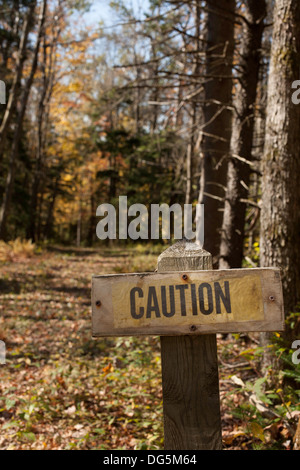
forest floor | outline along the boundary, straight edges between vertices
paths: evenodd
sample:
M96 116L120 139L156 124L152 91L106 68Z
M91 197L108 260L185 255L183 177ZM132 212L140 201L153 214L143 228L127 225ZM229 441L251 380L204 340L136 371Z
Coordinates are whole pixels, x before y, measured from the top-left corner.
M27 257L18 255L0 263L0 339L7 345L6 364L0 365L0 449L83 449L118 450L163 449L163 429L160 343L157 337L135 337L92 340L91 335L91 308L90 304L91 278L93 274L151 271L155 269L158 252L149 252L144 248L127 249L117 248L96 250L56 247L46 248ZM264 379L259 372L259 348L256 334L218 336L219 371L223 438L224 449L291 449L292 435L287 416L289 405L276 389L276 414L261 412L263 405L270 412L270 399L265 401L262 386ZM257 401L248 399L254 392Z

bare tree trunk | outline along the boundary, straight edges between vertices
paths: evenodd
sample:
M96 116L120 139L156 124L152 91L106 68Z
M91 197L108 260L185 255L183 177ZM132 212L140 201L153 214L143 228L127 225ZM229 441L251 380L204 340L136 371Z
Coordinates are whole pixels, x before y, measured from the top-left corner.
M158 108L157 103L159 99L159 79L158 75L159 67L159 63L157 59L157 54L156 47L154 39L151 38L151 48L152 58L154 62L152 73L153 79L153 95L152 99L154 103L152 117L150 126L151 134L153 135L157 128L158 114Z
M241 268L243 257L244 233L245 225L246 205L244 201L248 198L248 189L251 173L252 151L256 95L259 75L261 49L264 24L264 19L266 15L266 6L265 1L247 0L243 3L245 9L240 40L241 44L239 57L238 68L241 72L238 78L235 92L233 121L230 154L228 165L227 185L222 228L219 267L220 269Z
M40 113L41 119L38 124L39 145L37 155L33 188L32 194L33 196L33 202L32 206L35 207L34 200L36 196L36 205L38 202L38 215L37 228L35 231L35 222L32 216L30 227L34 227L33 233L37 240L44 236L44 233L48 234L52 229L54 207L58 189L60 176L55 177L54 190L48 211L48 215L45 222L45 229L43 234L42 225L43 201L45 192L46 178L46 172L44 158L46 150L49 127L50 104L53 91L56 72L56 55L58 42L61 32L61 26L60 19L62 15L62 0L59 0L55 14L52 23L51 42L48 38L48 35L44 34L44 50L43 79L43 89L42 98L40 101ZM40 196L37 195L41 187L42 188ZM50 51L46 54L49 47Z
M186 161L186 187L185 200L185 204L191 204L192 186L192 146L193 148L192 143L189 143L187 148Z
M92 182L91 183L90 203L90 216L88 234L88 241L90 246L93 246L95 235L96 217L95 218L96 210L96 204L94 190Z
M43 235L43 239L47 240L48 239L52 236L53 232L53 223L54 209L57 196L59 187L60 177L60 170L57 170L57 174L53 185L52 193L50 201L48 208L46 223L45 223Z
M44 155L44 139L45 123L46 97L50 97L48 90L50 82L51 70L47 71L47 39L44 33L43 42L43 60L40 66L42 74L42 84L40 92L40 97L38 105L37 118L37 136L36 134L37 141L35 167L33 173L33 179L30 211L29 226L27 232L27 237L35 241L38 239L37 228L37 222L39 199L39 191L42 184L43 174L42 170Z
M81 240L82 220L82 201L80 197L79 203L77 219L76 234L76 246L80 248Z
M265 144L262 166L263 175L262 182L262 191L260 261L261 266L276 266L282 268L282 278L285 308L286 316L292 311L300 297L300 186L299 182L300 166L299 152L300 144L299 124L300 120L300 106L293 104L291 84L294 80L299 79L300 63L300 0L275 0L273 33L268 88L268 97ZM265 349L263 368L267 367L272 359ZM268 340L269 335L262 334L262 340L265 345ZM288 339L292 332L287 331L286 335Z
M10 155L9 167L3 200L0 210L0 239L5 239L6 235L6 228L7 218L10 206L14 182L16 162L22 130L25 113L30 92L38 62L38 56L45 18L47 0L44 0L43 7L43 11L40 17L37 40L33 57L30 74L27 80L22 98L20 109L17 120L12 147Z
M36 0L31 5L28 12L27 16L24 22L20 43L17 57L16 70L14 77L7 104L3 118L0 128L0 162L2 162L4 149L8 130L15 108L21 81L23 73L23 68L24 62L26 58L26 54L28 43L28 37L32 26L32 22L35 9L36 5Z
M227 169L227 159L230 148L231 125L232 77L232 68L234 44L234 28L235 0L217 0L213 2L207 0L207 35L205 96L202 159L202 172L200 186L199 202L205 205L205 231L204 248L213 255L214 260L219 253L224 191L226 185Z
M201 16L202 14L201 1L197 0L194 8L195 26L195 33L196 37L195 44L195 64L192 72L195 77L195 83L196 93L193 93L192 101L191 122L191 128L190 141L188 145L186 166L187 178L185 204L192 204L196 192L194 188L195 176L199 171L199 160L196 147L196 136L198 124L199 106L198 102L200 93L201 93L197 79L199 76L201 68L201 63L199 53L201 49Z

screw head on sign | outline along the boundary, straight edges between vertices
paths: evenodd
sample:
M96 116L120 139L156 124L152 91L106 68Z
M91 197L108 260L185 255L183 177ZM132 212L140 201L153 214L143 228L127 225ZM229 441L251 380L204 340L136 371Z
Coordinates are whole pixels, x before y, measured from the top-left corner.
M101 306L101 301L99 300L96 301L96 306L99 307Z
M184 275L183 273L182 278L184 281L188 280L188 277L185 273Z
M195 325L191 325L190 327L190 331L194 332L195 330L196 332L197 328Z
M270 301L274 301L275 299L275 297L274 296L270 296L269 299Z

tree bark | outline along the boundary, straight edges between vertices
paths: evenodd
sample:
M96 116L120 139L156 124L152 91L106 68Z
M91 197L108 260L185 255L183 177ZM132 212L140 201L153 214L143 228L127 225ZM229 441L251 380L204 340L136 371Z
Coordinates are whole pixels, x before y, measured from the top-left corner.
M22 33L18 52L17 57L16 66L16 70L13 81L10 91L8 101L0 128L0 162L2 162L6 139L7 134L12 117L14 113L22 76L23 74L23 67L26 56L27 49L28 43L28 38L32 25L33 17L36 5L36 0L31 5L28 12L23 25Z
M285 310L286 316L291 312L300 299L300 187L299 183L300 165L299 153L300 143L299 123L300 119L300 106L292 103L292 81L299 79L300 63L300 2L296 0L275 0L274 20L268 88L268 95L265 146L262 164L263 177L262 182L262 191L260 261L261 266L276 266L282 268L282 278ZM267 367L271 356L265 353L262 367ZM261 340L266 343L267 337L264 333ZM288 338L292 332L287 330L286 337Z
M195 33L196 37L195 44L195 51L194 65L192 75L196 77L195 82L195 90L191 102L191 130L186 158L186 179L187 177L185 204L192 204L195 196L198 197L195 189L195 176L199 171L199 161L196 142L197 138L196 134L199 126L199 95L201 94L201 90L199 90L199 85L197 82L197 78L200 74L201 68L201 62L199 52L201 49L201 17L203 13L200 0L197 0L193 9L195 28Z
M248 189L251 173L252 149L254 125L255 104L259 74L262 39L266 9L265 1L248 0L243 3L245 8L240 40L241 44L238 67L241 72L236 87L233 105L234 109L230 153L230 158L228 164L227 184L221 238L219 269L238 268L242 267L245 224L246 204L242 200L248 199ZM235 158L237 156L243 159Z
M27 80L20 105L20 110L18 114L10 156L9 166L4 195L0 211L0 239L6 239L6 230L7 218L9 211L11 200L14 183L16 163L20 140L22 133L23 122L27 106L28 99L36 70L38 62L38 56L42 34L45 18L47 0L44 0L43 8L43 12L40 17L37 39L33 58L31 66L30 74Z
M26 236L36 242L39 238L37 231L37 220L38 216L39 194L40 187L43 185L43 174L42 170L44 157L45 131L46 127L45 122L45 113L47 104L46 100L47 96L50 100L51 95L47 92L50 84L51 70L47 70L47 39L44 30L43 39L43 60L40 65L40 67L42 74L42 82L40 92L40 96L38 104L37 117L36 141L37 143L35 165L33 173L33 179L31 199L29 223Z
M204 107L204 118L201 174L199 202L205 206L205 231L204 248L215 257L219 255L220 239L220 231L222 224L222 216L224 189L226 185L227 165L227 158L230 147L231 125L232 77L232 68L234 44L234 22L235 0L217 0L213 2L208 1L207 26L206 73L205 91L204 91L206 103Z
M57 174L54 181L53 186L52 192L48 209L46 222L44 227L43 238L45 240L49 240L53 235L53 227L54 209L57 196L59 188L60 176L61 172L58 168L57 173Z

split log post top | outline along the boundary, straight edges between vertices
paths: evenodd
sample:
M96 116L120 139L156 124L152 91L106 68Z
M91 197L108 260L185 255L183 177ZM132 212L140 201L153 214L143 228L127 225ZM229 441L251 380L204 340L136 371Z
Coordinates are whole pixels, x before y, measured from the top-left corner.
M210 450L222 448L220 407L216 334L193 335L193 325L191 325L191 335L169 336L161 336L161 343L164 425L165 449L172 450ZM212 256L198 245L189 241L183 240L176 243L161 254L158 259L157 271L160 273L174 271L187 272L195 270L212 270Z

